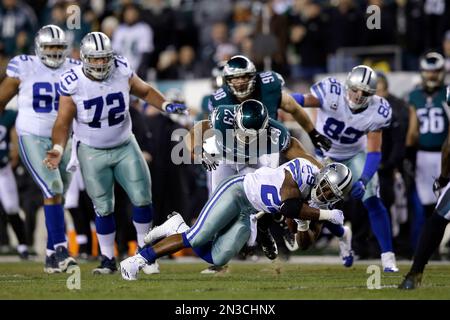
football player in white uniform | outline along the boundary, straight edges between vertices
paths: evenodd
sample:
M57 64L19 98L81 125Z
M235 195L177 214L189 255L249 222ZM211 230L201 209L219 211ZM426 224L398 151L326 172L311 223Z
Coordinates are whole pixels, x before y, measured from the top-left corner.
M64 211L62 205L62 198L68 186L70 179L70 175L65 169L70 157L71 143L69 142L57 170L51 171L41 162L46 153L51 147L51 131L56 117L59 104L59 77L67 70L82 64L78 61L67 58L68 52L68 42L62 29L54 25L46 25L39 30L35 38L35 55L22 55L14 57L8 64L6 72L7 76L0 86L0 112L4 109L7 103L17 94L18 114L16 122L16 128L19 138L20 156L30 174L43 192L45 217L48 236L45 267L44 272L51 273L65 271L69 265L76 264L75 260L68 255L64 218Z
M138 245L142 247L144 243L144 236L149 230L153 214L150 173L141 151L131 130L131 120L129 110L130 93L144 100L151 105L167 112L185 112L186 106L168 102L163 95L136 75L125 58L114 55L109 37L100 32L91 32L84 37L80 46L82 65L74 67L60 77L60 106L52 133L53 146L44 160L50 170L57 168L61 161L67 142L73 119L74 140L77 139L76 152L87 191L94 204L96 215L96 228L102 255L102 264L93 271L99 274L110 274L117 270L114 254L115 222L113 217L114 203L114 181L118 182L127 193L133 205L133 223L137 232ZM157 264L149 265L147 273L158 273Z
M192 227L181 233L176 232L185 224L183 220L168 220L166 226L168 236L152 246L144 248L137 255L128 258L121 262L121 273L124 280L136 280L139 270L148 263L154 262L156 258L178 251L183 248L192 247L195 253L207 262L217 266L222 266L229 262L239 251L247 241L250 235L250 215L262 211L272 214L279 212L284 216L289 218L315 221L319 220L326 221L342 226L343 220L343 212L337 209L319 209L312 207L307 204L309 200L326 205L342 200L351 187L352 173L345 165L338 163L329 164L320 170L308 160L301 158L296 158L276 168L261 168L252 173L229 177L219 186L205 205L196 222ZM336 173L337 180L330 177L331 172Z
M379 197L379 188L377 172L381 158L382 134L381 130L390 124L392 112L388 102L381 97L375 95L377 79L376 73L369 67L363 65L355 66L349 74L344 85L333 78L326 78L311 86L311 94L298 95L297 100L302 106L319 108L316 126L319 132L329 137L333 142L331 149L324 152L325 156L347 165L352 171L354 179L351 194L354 199L362 199L364 205L368 212L372 230L380 245L382 265L385 272L398 272L393 251L391 229L388 213L382 201Z

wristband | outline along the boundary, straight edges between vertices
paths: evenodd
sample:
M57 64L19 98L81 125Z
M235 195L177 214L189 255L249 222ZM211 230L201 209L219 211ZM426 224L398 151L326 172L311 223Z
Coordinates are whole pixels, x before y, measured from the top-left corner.
M64 149L61 145L57 144L55 144L52 149L57 151L62 155L64 151Z
M320 209L319 214L319 220L327 220L327 221L332 217L331 210Z
M166 110L167 106L171 103L170 102L166 101L164 101L161 107L161 109L166 112L167 112Z

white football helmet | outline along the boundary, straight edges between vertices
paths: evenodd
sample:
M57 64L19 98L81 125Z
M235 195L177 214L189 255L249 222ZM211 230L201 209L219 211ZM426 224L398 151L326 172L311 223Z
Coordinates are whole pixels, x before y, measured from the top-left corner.
M372 96L376 93L377 81L377 75L372 68L364 65L358 65L351 70L348 75L345 83L346 95L346 99L348 103L351 110L355 111L366 108L368 105ZM359 93L361 90L361 94Z
M80 47L80 57L83 64L83 69L84 73L99 81L104 80L110 76L114 62L114 55L110 39L103 32L90 32L82 39ZM105 62L100 64L90 61L94 58L105 58Z
M66 38L65 33L61 28L55 25L46 25L40 29L37 33L35 37L35 53L45 65L51 68L57 68L61 66L65 61L65 60L68 55L68 42ZM59 47L56 50L48 47Z
M344 198L351 189L352 183L352 172L347 166L341 163L330 163L322 168L316 176L315 183L311 191L311 198L319 207L333 205Z

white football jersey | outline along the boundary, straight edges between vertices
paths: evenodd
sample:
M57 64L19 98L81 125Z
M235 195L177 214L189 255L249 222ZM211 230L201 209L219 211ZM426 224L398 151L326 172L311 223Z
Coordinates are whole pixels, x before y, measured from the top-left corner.
M16 128L19 135L33 134L42 137L51 137L52 129L56 118L59 105L59 77L66 71L71 68L81 65L80 61L68 58L62 66L56 69L50 68L43 64L38 56L30 55L19 55L10 60L6 72L7 76L19 79L20 83L17 102L18 106L18 116L16 122Z
M115 57L113 69L110 76L105 81L95 81L88 78L84 73L81 66L74 67L62 75L60 79L60 90L62 95L71 96L77 108L77 113L73 127L74 133L79 141L91 147L103 149L117 146L125 142L131 136L131 120L129 110L129 93L130 89L129 80L134 74L128 61L123 57Z
M244 182L244 187L246 195L248 199L255 209L261 211L274 213L280 211L281 201L281 189L285 176L285 170L289 172L297 183L301 194L301 199L308 200L310 197L311 189L315 182L316 175L319 171L318 167L307 160L303 158L296 158L276 168L271 168L265 167L258 169L254 172L245 175Z
M336 160L345 160L351 158L361 151L366 149L367 139L366 133L386 128L390 124L392 113L389 103L382 97L375 95L372 97L367 108L363 111L357 114L352 113L345 97L345 87L333 78L326 78L311 87L311 93L320 100L321 106L317 114L316 127L318 131L328 137L332 140L332 148L328 151L324 152L324 155Z

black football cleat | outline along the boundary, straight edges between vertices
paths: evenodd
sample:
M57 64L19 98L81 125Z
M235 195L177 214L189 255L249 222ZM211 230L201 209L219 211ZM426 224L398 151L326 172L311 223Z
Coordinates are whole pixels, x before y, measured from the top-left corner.
M93 269L92 273L98 275L107 274L111 274L115 273L118 269L117 268L116 261L115 257L109 259L105 256L102 255L101 264L97 268Z
M420 286L422 279L422 273L417 273L409 272L405 277L401 284L398 287L398 289L405 290L412 290L417 288Z
M278 254L278 250L277 245L270 231L268 229L264 231L258 229L258 239L262 249L264 253L268 259L273 260L277 258Z

